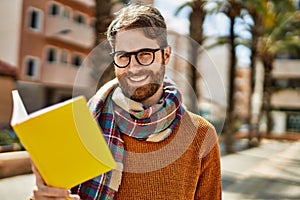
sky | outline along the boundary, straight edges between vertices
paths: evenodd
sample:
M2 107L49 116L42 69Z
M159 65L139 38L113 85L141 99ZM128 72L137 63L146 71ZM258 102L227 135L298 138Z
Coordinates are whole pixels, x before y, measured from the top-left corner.
M191 10L189 7L184 8L176 17L175 14L176 10L188 0L154 0L154 6L158 8L161 12L167 22L168 29L175 31L181 34L189 34L189 22L188 17ZM222 14L217 14L219 15L211 16L207 17L204 26L204 34L211 36L223 36L228 34L228 30L229 22L227 18ZM240 66L248 66L250 61L249 60L250 50L245 47L239 46L237 50L238 62ZM242 26L238 33L242 33L246 38L250 36L242 32Z

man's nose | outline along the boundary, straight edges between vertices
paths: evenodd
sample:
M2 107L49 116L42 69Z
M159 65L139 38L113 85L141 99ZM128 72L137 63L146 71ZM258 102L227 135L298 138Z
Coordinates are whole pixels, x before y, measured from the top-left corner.
M139 67L140 64L138 62L135 55L131 55L130 62L128 67L131 68L135 68Z

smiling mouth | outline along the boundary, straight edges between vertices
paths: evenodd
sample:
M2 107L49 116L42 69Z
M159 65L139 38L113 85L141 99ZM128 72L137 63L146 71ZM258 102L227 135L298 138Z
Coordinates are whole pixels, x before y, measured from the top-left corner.
M147 80L145 79L149 76L145 75L142 75L144 76L132 76L128 77L129 80L135 82L140 82L144 80Z

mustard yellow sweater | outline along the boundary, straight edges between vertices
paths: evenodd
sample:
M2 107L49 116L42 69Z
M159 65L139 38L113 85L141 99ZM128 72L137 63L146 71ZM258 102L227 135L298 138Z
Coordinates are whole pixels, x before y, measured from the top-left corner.
M124 170L120 187L117 196L117 200L134 200L138 199L145 200L168 200L186 200L199 199L203 200L207 199L216 200L221 199L221 185L220 158L219 149L216 132L212 125L202 118L189 112L185 112L180 124L169 137L161 142L150 142L140 141L124 135L123 138L125 142L126 155L124 165Z

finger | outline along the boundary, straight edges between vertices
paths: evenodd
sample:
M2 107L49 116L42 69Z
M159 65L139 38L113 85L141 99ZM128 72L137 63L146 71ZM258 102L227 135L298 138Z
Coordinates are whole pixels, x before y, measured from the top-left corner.
M68 199L73 200L80 200L80 199L79 195L71 194Z
M36 167L33 162L32 163L31 167L36 179L36 184L37 186L41 185L45 185L45 183L37 168Z
M44 196L44 195L39 192L41 191L33 191L34 199L35 200L65 200L68 198L66 197L58 197Z
M36 191L38 191L38 193L44 196L51 197L61 197L65 198L69 196L70 195L70 191L65 189L53 187L44 185L41 185L37 187Z

